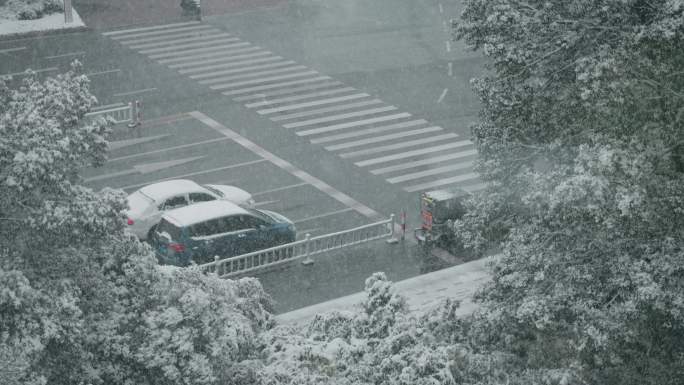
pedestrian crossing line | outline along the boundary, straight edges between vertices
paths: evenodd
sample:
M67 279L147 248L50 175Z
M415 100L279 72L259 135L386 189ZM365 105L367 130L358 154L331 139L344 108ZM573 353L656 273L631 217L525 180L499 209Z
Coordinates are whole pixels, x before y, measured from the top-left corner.
M352 100L371 96L366 93L359 93L345 96L323 99L319 99L312 101L304 103L293 104L285 105L278 107L271 108L258 110L256 112L261 115L265 115L278 112L282 112L295 110L310 107L334 103L339 102Z
M307 66L300 65L295 66L291 66L284 68L275 69L271 69L263 71L245 73L229 76L215 75L218 76L203 80L200 80L199 83L205 85L209 84L213 84L225 82L229 82L235 80L248 79L253 77L257 77L265 75L272 75L295 71L308 70Z
M455 148L464 147L464 141L458 141L457 142L453 142L436 146L407 151L395 154L360 161L353 163L357 166L362 167L403 159L410 158L414 156L426 154ZM470 141L465 141L466 142L473 143Z
M253 94L234 98L233 101L243 102L253 100L261 99L260 103L266 103L267 106L270 102L265 98L276 96L287 95L303 91L308 91L333 87L342 86L343 84L338 81L333 81L328 77L329 81L328 81L296 87L286 88L286 89Z
M131 48L137 49L149 45L163 43L173 39L190 38L200 38L204 36L209 36L220 33L228 34L216 28L209 28L211 29L194 30L187 32L181 32L173 34L168 34L140 39L128 40L120 40L119 42Z
M452 133L445 134L409 141L389 145L381 146L345 153L338 154L340 157L345 158L357 157L358 156L375 154L392 150L402 149L408 147L450 139L458 137L459 135ZM462 141L463 145L467 145L467 141Z
M368 129L354 131L346 133L327 136L316 138L309 141L313 144L326 143L344 139L347 139L370 134L374 134L392 130L413 127L429 123L423 119L417 119L419 120L414 120L382 126L372 127Z
M201 23L198 21L190 21L188 22L183 22L167 24L159 26L143 27L139 28L122 30L109 31L101 33L105 36L110 36L110 37L122 34L133 32L138 32L154 30L165 29L171 27L183 26L192 25L198 25Z
M278 62L258 65L246 66L248 67L243 66L236 68L229 69L212 72L207 72L193 75L189 75L190 78L195 79L201 79L208 78L214 76L219 76L238 73L254 71L264 69L276 68L296 64L296 61L280 61Z
M335 145L323 147L329 151L335 151L360 146L391 140L435 132L443 130L443 128L438 126L431 126L429 127L406 131L404 131L397 133L367 138L365 139L342 143Z
M268 82L283 80L301 77L319 75L317 71L312 70L302 71L298 69L300 72L282 75L266 77L261 78L228 83L211 85L210 88L216 90L223 90L249 85L265 83L270 83Z
M218 52L209 54L199 55L194 55L190 58L172 59L159 60L159 64L165 64L170 68L176 69L189 67L188 71L192 70L202 71L198 65L218 65L218 64L227 66L234 65L242 65L240 61L244 59L251 59L261 56L268 56L273 54L259 47L253 46L235 50ZM270 56L272 57L282 59L280 56Z
M233 48L239 48L243 47L251 46L251 44L246 42L241 42L239 43L230 43L217 46L204 47L200 48L186 50L182 51L178 51L156 54L150 55L146 55L150 58L156 60L161 59L188 58L196 58L195 54L199 54L207 52L227 52L226 50Z
M206 46L210 46L214 47L218 44L239 42L241 39L234 37L230 37L230 35L214 35L209 38L205 37L199 41L189 42L184 44L174 45L167 45L160 47L158 43L155 48L142 49L137 51L144 55L166 52L177 52L189 48Z
M179 73L189 75L190 77L195 76L201 76L205 71L220 70L230 68L238 67L237 69L242 70L254 67L244 67L245 65L265 63L281 60L285 60L279 56L267 56L269 53L265 51L260 52L246 55L241 55L240 59L246 58L247 60L230 61L222 60L217 60L218 64L213 64L201 66L193 66L187 69L182 69L178 70ZM293 61L287 61L289 62L296 63ZM260 56L265 56L267 57L258 57Z
M161 30L156 30L148 32L134 33L128 33L109 37L115 40L134 39L143 37L160 36L167 34L171 32L186 32L198 30L208 30L214 27L207 25L193 25L191 26L185 26L176 28L172 28Z
M441 179L432 182L416 185L405 187L402 189L408 192L415 192L424 190L435 187L453 184L470 180L478 180L479 176L475 173L468 173L453 177Z
M293 85L312 83L318 82L326 80L331 80L330 76L320 76L318 77L301 79L278 83L275 83L264 85L229 91L222 92L223 95L230 96L238 95L251 92L259 91L276 89ZM237 98L233 100L239 101Z
M474 149L462 151L463 152L450 153L445 155L429 158L419 160L391 166L370 170L371 174L378 175L398 171L441 162L463 158L476 155L477 151Z
M216 29L196 32L190 34L186 33L174 35L168 35L141 40L127 41L119 41L123 44L128 46L129 48L138 50L152 48L159 48L173 45L174 44L183 44L193 42L200 42L225 37L231 37L232 35Z
M394 184L422 178L428 176L436 175L440 174L472 168L473 164L472 162L465 162L461 163L457 163L444 166L419 172L415 172L391 178L386 179L387 182Z
M271 118L272 121L280 121L310 116L319 115L323 113L340 111L380 104L384 104L384 102L378 99L373 99L359 102L337 105L331 107L327 107L300 112L283 115L276 116Z
M286 128L295 128L307 126L315 124L322 123L330 122L369 115L385 112L397 110L397 107L393 106L387 106L383 107L370 109L343 114L334 115L325 117L301 121L282 125Z
M314 129L310 129L296 132L296 135L301 136L307 136L344 129L349 128L386 121L395 120L408 117L412 115L409 113L404 113L388 115L372 118L356 121L344 123L321 127Z
M248 108L254 108L272 105L286 102L290 102L314 98L314 97L334 95L336 94L355 91L354 87L345 87L341 88L338 88L306 94L302 94L298 95L280 98L257 102L249 103L245 105Z

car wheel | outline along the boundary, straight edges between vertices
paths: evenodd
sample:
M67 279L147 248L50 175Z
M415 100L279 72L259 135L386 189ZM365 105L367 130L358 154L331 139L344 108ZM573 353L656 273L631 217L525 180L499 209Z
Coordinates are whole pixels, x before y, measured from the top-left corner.
M156 235L156 229L157 225L155 225L151 227L147 234L147 236L146 241L150 244Z

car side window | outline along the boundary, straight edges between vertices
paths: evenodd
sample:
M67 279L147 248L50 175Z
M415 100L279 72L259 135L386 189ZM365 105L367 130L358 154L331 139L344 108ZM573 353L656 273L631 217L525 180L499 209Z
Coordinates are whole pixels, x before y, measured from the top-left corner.
M182 196L177 196L167 199L160 207L161 210L169 210L177 208L186 206L188 203L185 196L181 195Z
M240 220L240 216L229 216L231 217L226 217L222 218L222 225L223 231L221 232L232 232L242 230L243 226L241 221Z
M243 225L247 228L258 229L260 226L268 224L266 222L258 218L252 216L244 215L242 217L241 215Z
M190 203L195 203L216 200L217 199L213 196L209 194L205 193L190 193L189 196Z

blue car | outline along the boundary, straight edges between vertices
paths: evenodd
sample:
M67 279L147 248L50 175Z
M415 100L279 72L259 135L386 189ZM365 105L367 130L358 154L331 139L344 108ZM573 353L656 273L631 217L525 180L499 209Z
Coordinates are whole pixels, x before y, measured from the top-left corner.
M195 204L166 212L157 226L154 237L151 241L160 263L181 266L186 266L193 262L200 264L213 261L215 256L225 258L239 255L295 241L296 237L296 228L292 221L281 215L270 211L244 208L228 201L214 200Z

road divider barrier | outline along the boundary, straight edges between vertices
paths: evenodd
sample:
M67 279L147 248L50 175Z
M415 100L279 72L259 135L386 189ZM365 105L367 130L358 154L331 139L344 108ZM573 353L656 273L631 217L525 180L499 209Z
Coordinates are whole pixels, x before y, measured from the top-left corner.
M95 119L99 117L111 120L114 124L122 124L126 123L129 128L135 127L141 124L142 120L142 102L138 100L127 104L123 103L117 103L93 108L90 112L86 113L85 117L89 119Z
M204 272L216 273L219 277L226 278L249 273L269 267L286 263L301 259L303 264L309 264L313 263L311 256L322 253L385 238L395 239L395 219L393 213L389 219L333 233L312 237L307 233L305 239L241 255L222 259L217 255L214 261L199 265Z

